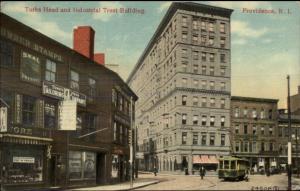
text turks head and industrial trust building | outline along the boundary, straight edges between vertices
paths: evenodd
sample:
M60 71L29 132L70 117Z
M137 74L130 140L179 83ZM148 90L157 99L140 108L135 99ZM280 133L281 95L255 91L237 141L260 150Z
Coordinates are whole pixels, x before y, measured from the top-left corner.
M2 126L0 137L1 175L1 182L8 189L15 187L67 186L105 184L115 181L123 181L129 178L129 146L128 141L131 128L131 116L137 97L121 79L118 75L105 67L103 54L94 54L94 30L90 27L79 27L74 30L74 50L67 47L6 15L1 14L1 49L0 53L1 63L1 78L0 82L1 106L6 107L7 124ZM77 130L69 131L58 130L65 129L61 120L61 116L66 114L62 113L61 104L65 100L72 100L77 103L70 112L76 111L75 126Z

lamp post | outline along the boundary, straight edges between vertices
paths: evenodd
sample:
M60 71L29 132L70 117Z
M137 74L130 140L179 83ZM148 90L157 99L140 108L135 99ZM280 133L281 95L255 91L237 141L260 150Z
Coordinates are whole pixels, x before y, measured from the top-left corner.
M291 136L291 118L290 101L290 77L288 74L287 78L288 84L288 96L287 100L288 108L288 130L289 134L288 141L288 190L291 190L291 184L292 168L292 153Z

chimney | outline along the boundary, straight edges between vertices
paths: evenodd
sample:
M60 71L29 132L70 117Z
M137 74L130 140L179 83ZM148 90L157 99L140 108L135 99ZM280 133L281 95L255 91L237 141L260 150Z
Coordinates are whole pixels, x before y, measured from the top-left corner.
M98 64L105 65L105 54L103 53L95 53L94 56L94 61L98 63Z
M87 57L92 60L94 60L94 38L95 32L92 27L88 26L80 26L73 29L73 49L79 53Z

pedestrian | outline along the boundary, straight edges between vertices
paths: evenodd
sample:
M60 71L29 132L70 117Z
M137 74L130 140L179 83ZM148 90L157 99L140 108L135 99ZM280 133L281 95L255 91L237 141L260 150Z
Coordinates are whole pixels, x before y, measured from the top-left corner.
M200 173L201 178L202 180L205 175L205 169L202 165L199 170L200 172Z
M157 176L157 169L158 168L154 167L154 175Z

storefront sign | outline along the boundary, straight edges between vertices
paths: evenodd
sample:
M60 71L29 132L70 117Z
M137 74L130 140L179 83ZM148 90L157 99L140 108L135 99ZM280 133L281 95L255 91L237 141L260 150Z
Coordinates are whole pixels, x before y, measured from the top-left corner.
M12 41L22 45L35 51L40 53L44 55L60 62L63 62L63 58L62 56L55 53L44 47L29 40L5 28L1 27L1 36L11 40Z
M73 100L77 101L75 102L83 106L87 105L86 104L86 95L80 93L63 87L56 84L45 81L44 80L42 90L43 94L48 96L63 100L69 100L67 99Z
M63 100L65 101L61 101L59 105L59 130L76 130L76 126L77 110L77 105L75 101L73 100Z
M140 152L137 152L136 154L136 158L139 159L144 159L144 153Z
M33 157L13 157L13 163L31 163L31 164L35 163L35 158Z
M0 110L0 132L7 132L7 107L1 107Z
M15 97L15 123L18 123L16 124L20 123L21 119L21 96L20 94L16 94Z

